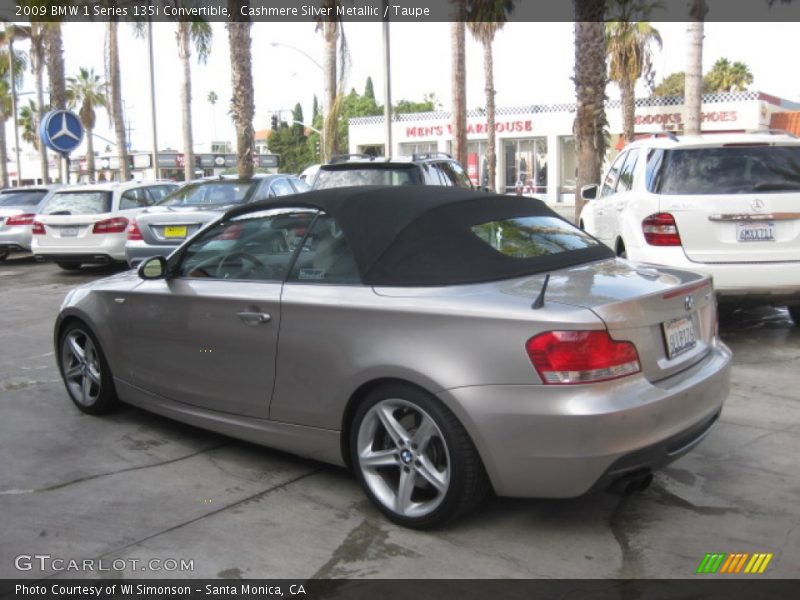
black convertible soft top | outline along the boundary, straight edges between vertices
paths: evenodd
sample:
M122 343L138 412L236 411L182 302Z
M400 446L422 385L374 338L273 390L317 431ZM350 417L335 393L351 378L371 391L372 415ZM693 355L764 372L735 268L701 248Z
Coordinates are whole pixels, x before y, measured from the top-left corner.
M539 200L524 197L490 194L464 189L433 186L361 186L320 190L257 202L230 210L225 219L257 211L283 207L307 207L320 209L332 216L342 230L351 248L363 282L369 285L412 286L448 285L489 281L523 276L613 257L613 252L603 244L529 258L512 257L499 252L472 232L471 227L488 222L531 216L547 216L564 220Z

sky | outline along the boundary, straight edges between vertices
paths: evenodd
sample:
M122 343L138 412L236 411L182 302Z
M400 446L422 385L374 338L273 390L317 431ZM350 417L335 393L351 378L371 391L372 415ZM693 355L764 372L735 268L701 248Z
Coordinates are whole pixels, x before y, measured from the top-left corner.
M496 38L494 48L495 84L498 106L574 102L573 70L574 54L573 23L508 23ZM252 28L252 47L256 110L255 129L268 129L272 110L290 110L299 101L309 121L313 95L322 95L322 71L316 63L322 63L323 40L309 23L255 23ZM796 54L797 23L709 23L705 23L704 72L720 57L746 62L754 75L752 88L794 101L800 101L800 71L789 66L788 58ZM446 23L404 24L391 23L391 79L393 99L421 100L425 93L434 93L445 110L450 106L450 25ZM211 142L235 140L228 109L231 92L227 32L223 24L213 23L213 48L206 65L192 61L194 151L209 152ZM156 112L159 148L181 149L180 66L172 23L154 23ZM146 41L135 37L132 25L120 23L122 92L134 150L148 151L152 147ZM382 25L378 23L346 23L345 30L352 60L347 85L362 93L367 76L372 77L378 103L383 101ZM94 68L99 75L104 73L104 23L68 23L63 26L66 70L68 76L75 75L80 67ZM653 50L657 82L672 72L686 70L686 23L654 23L663 37L663 48ZM482 47L467 34L467 108L484 106ZM99 109L96 133L109 140L115 139L106 113ZM22 90L33 91L33 78L27 73ZM206 100L212 90L220 97L215 107ZM619 96L613 83L606 92L611 99ZM94 147L103 152L106 143L98 139ZM10 120L7 139L14 140Z

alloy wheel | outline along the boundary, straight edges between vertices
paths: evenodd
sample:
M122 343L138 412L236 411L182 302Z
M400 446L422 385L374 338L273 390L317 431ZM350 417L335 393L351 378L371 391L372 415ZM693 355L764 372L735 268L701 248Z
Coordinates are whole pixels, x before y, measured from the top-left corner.
M99 355L94 343L87 333L79 329L71 330L63 339L61 351L61 360L63 376L69 392L76 403L86 407L91 407L96 403L102 391L102 379Z

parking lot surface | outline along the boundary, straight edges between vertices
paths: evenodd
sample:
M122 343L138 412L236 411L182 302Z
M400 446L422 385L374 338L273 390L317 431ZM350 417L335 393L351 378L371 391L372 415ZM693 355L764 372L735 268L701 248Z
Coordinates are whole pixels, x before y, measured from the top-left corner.
M58 374L53 352L52 325L63 297L71 287L117 271L108 267L67 272L24 256L0 263L0 510L0 578L88 577L320 578L333 577L428 578L692 578L706 552L775 553L763 577L800 577L800 469L800 332L783 309L738 310L721 321L721 334L734 351L733 387L719 423L697 449L659 473L648 490L625 498L600 492L569 500L490 499L477 512L443 530L421 533L394 526L374 510L348 471L213 434L129 407L102 418L82 414L71 404ZM97 561L124 567L107 571L59 571L60 562L19 560L19 555ZM170 569L181 561L191 561L191 570Z

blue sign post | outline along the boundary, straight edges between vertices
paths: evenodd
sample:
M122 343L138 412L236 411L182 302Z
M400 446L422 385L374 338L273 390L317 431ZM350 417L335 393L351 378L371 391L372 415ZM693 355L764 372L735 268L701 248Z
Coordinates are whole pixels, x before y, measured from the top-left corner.
M79 117L74 112L66 110L55 110L45 114L42 120L39 133L42 143L52 150L62 155L66 162L66 178L69 179L69 173L70 153L80 145L83 139L84 129Z

